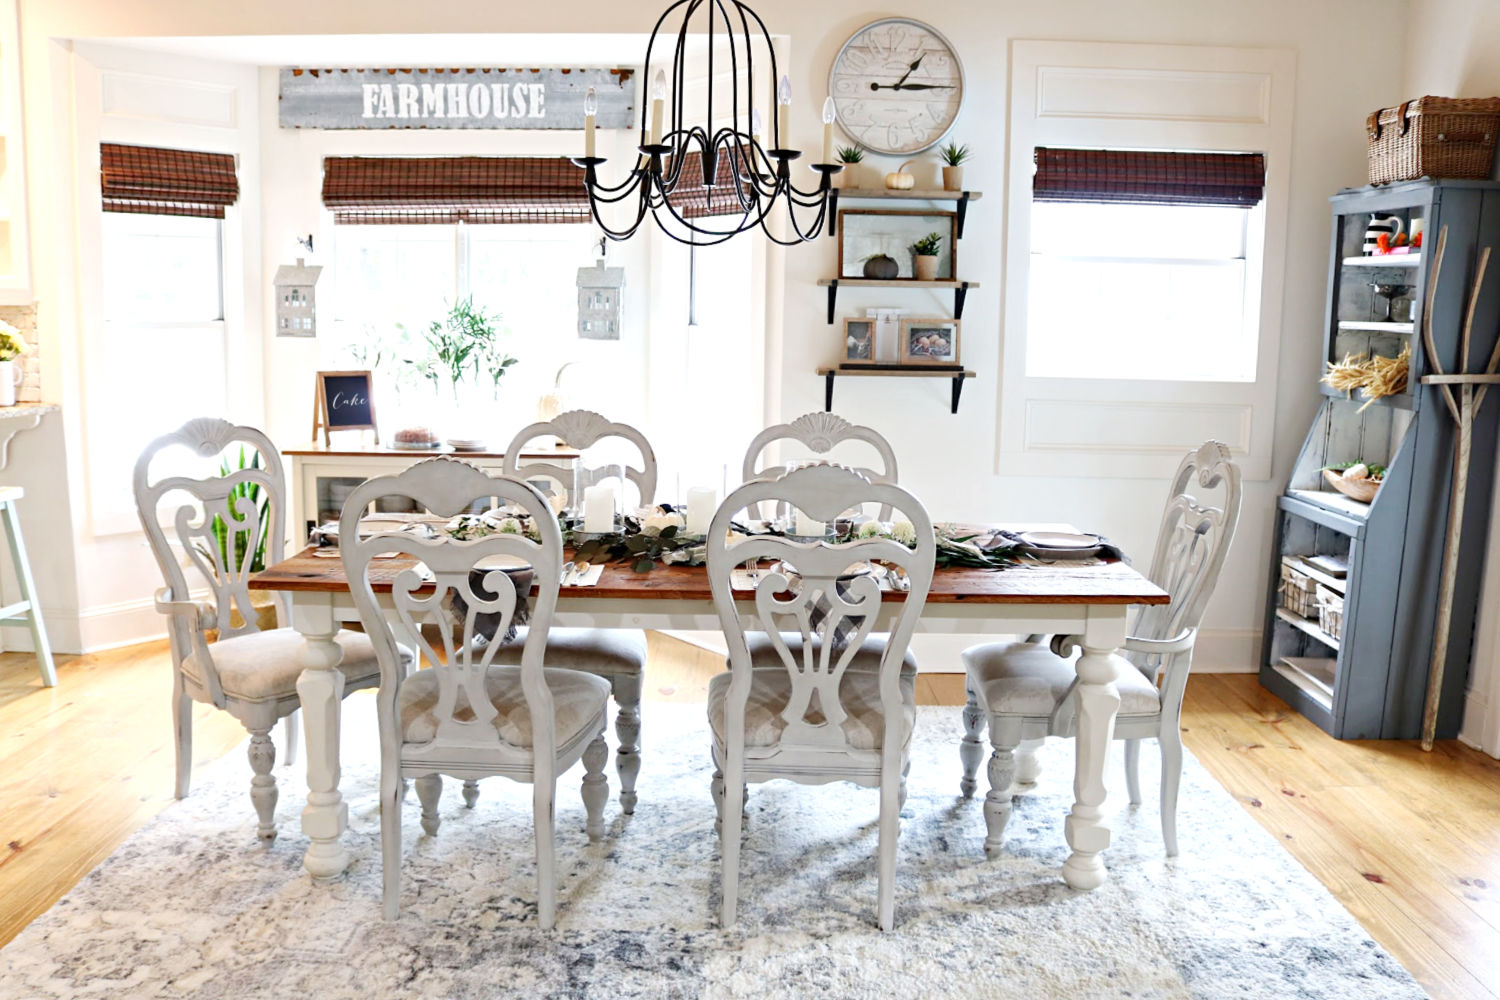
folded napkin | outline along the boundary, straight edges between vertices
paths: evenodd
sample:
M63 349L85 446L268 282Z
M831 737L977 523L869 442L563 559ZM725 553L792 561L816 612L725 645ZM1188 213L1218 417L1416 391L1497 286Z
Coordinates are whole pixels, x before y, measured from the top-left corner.
M1104 536L1094 536L1100 539L1100 547L1097 552L1088 557L1071 557L1061 554L1051 560L1044 555L1037 554L1040 550L1032 549L1021 541L1019 533L1003 530L995 530L994 537L1022 548L1029 557L1046 562L1074 562L1085 563L1091 560L1105 561L1114 560L1130 565L1130 560L1119 546L1111 542Z
M567 579L566 585L572 587L589 587L597 585L601 579L605 566L601 563L591 565L588 569L581 574Z

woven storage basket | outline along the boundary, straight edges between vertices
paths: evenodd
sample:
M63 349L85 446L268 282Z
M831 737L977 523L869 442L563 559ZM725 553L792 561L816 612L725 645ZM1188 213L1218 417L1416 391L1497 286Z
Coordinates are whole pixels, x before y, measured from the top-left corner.
M1313 579L1295 568L1284 558L1281 567L1280 591L1283 607L1294 614L1306 618L1313 618L1317 616L1317 582Z
M1341 638L1342 622L1345 601L1345 597L1330 588L1320 584L1317 589L1317 607L1319 624L1322 630L1336 640Z
M1425 96L1395 107L1380 110L1367 117L1369 183L1382 184L1426 177L1489 179L1500 129L1500 98L1448 98Z

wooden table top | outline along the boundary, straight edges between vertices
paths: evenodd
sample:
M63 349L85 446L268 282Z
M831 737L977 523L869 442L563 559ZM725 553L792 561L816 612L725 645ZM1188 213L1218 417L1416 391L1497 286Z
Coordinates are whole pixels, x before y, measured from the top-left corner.
M938 568L927 603L1017 604L1156 605L1169 603L1169 595L1125 563L1071 564L1063 562L1030 564L999 570L959 568ZM625 563L607 563L596 586L561 588L562 597L712 601L704 566L660 565L647 573L636 573ZM310 547L252 577L251 587L277 591L338 593L349 590L341 559L313 555ZM376 592L388 592L396 575L413 564L411 560L392 558L371 563L371 578ZM900 601L906 597L902 592L885 592L881 600Z
M445 443L435 447L406 449L392 447L388 445L344 446L314 443L293 448L282 449L283 456L315 457L402 458L414 463L424 459L444 456L462 459L503 459L504 451L487 448L482 450L458 450ZM574 459L581 455L577 449L565 447L555 448L523 448L519 457L523 459L547 460Z

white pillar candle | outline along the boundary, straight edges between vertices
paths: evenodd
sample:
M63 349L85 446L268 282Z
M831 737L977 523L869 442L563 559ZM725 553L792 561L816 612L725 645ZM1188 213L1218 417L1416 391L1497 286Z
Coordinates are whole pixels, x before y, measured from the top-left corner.
M666 79L663 71L658 70L652 82L652 116L650 136L650 145L657 145L661 144L664 110L664 101L666 90Z
M615 500L615 490L613 485L603 484L584 488L584 531L588 533L608 533L614 530Z
M833 127L836 117L836 109L831 96L825 99L822 116L823 124L823 142L821 163L830 164L834 162L833 155Z
M778 133L777 139L778 147L784 149L791 149L790 124L791 88L789 76L783 75L779 83L777 91L778 115Z
M826 523L814 519L800 509L795 511L794 534L806 537L823 537L826 533Z
M685 528L687 534L698 535L706 535L718 504L718 492L710 487L694 487L687 490Z
M595 157L596 145L596 134L597 97L595 88L591 87L587 90L584 102L585 118L585 157L590 158Z

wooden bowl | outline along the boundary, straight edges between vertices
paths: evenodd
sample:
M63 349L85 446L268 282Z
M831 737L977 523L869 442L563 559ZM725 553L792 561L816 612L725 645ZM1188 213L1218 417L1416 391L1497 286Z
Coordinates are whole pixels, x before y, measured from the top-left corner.
M1335 490L1361 503L1371 503L1377 493L1382 481L1369 479L1357 480L1346 480L1338 471L1324 468L1323 473L1325 479Z

